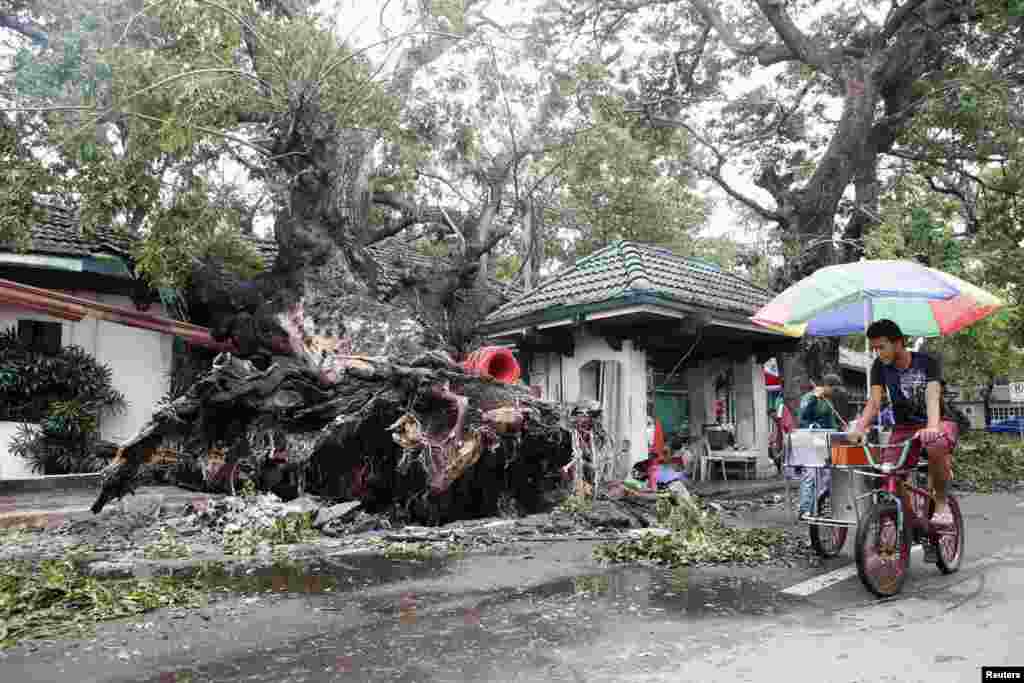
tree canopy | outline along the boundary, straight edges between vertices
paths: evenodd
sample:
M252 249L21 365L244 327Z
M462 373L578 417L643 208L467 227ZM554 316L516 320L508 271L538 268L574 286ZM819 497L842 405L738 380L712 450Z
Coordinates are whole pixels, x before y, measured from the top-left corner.
M430 280L437 303L496 274L529 285L540 272L619 238L646 240L718 260L780 287L828 263L875 255L921 259L940 269L977 273L1017 303L1021 276L1012 254L1021 244L1022 23L1019 5L992 0L823 3L806 0L709 3L705 0L520 2L504 9L480 0L384 5L373 37L357 41L343 14L285 0L173 0L147 4L132 0L84 16L71 5L24 1L0 17L14 48L0 146L6 177L0 239L24 239L39 195L59 195L79 206L85 227L114 223L141 235L139 267L156 282L181 283L198 254L218 254L248 273L254 256L239 236L259 221L272 224L291 291L339 253L354 277L374 289L375 269L364 248L395 236L454 263L445 277ZM714 183L745 222L765 232L753 249L699 236L715 205L699 184Z

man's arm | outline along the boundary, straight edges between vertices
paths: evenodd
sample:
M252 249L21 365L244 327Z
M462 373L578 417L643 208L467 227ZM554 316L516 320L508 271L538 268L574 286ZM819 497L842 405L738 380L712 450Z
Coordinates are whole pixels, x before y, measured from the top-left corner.
M866 404L859 423L857 427L857 431L862 433L867 431L878 415L880 410L882 399L882 386L878 385L872 385L870 396Z
M854 426L850 433L854 438L854 443L859 443L866 433L879 412L882 398L882 385L872 385L869 399L866 404L860 419Z
M869 395L859 422L860 423L855 425L853 432L862 434L866 433L879 413L881 407L883 386L880 361L876 359L869 368L869 378L870 388Z

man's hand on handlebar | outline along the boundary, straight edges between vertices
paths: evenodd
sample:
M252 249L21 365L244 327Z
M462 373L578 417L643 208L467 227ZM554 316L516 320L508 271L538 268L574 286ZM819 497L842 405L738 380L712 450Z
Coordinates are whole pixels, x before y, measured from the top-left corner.
M865 438L865 434L861 432L857 431L852 431L848 433L848 437L850 441L854 445L860 445L864 442Z

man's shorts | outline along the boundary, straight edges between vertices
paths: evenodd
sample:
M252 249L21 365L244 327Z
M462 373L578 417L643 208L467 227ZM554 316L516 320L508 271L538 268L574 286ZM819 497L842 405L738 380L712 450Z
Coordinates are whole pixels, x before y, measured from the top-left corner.
M939 426L940 435L931 437L922 436L921 443L912 445L908 458L907 466L913 466L917 464L922 446L926 449L929 461L940 460L945 470L947 481L952 479L952 451L958 443L959 431L956 423L948 420L943 420ZM895 427L888 443L902 444L913 436L924 427L920 425L900 425ZM883 449L881 460L885 463L898 463L902 449L901 445Z

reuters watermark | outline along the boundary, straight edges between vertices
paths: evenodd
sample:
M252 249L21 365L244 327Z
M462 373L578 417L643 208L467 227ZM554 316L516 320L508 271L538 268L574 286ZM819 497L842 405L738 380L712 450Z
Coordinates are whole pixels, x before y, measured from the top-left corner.
M981 672L981 681L1024 681L1024 666L996 666L994 667L982 667Z

